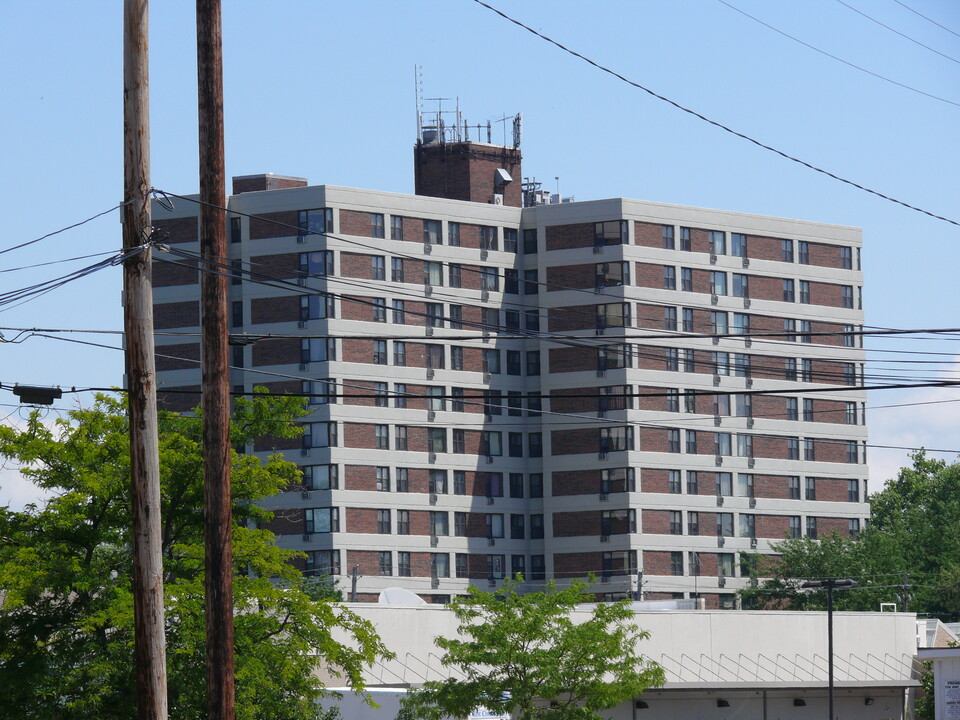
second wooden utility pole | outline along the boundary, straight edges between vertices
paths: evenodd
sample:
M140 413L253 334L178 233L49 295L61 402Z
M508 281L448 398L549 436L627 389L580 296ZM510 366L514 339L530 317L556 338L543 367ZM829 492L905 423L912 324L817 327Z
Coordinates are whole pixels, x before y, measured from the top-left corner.
M227 295L226 277L219 270L226 262L225 185L223 134L223 107L221 13L220 0L197 0L198 98L199 102L200 243L203 268L201 290L203 444L204 463L206 660L207 716L210 720L231 720L235 717L234 694L234 648L230 436L230 410L228 352Z
M165 649L160 503L160 483L152 297L151 252L149 247L123 262L124 290L125 367L127 383L130 453L136 696L138 720L167 720L167 683ZM122 210L123 248L129 250L145 245L151 231L148 42L148 0L125 0L123 10L124 182L124 205Z

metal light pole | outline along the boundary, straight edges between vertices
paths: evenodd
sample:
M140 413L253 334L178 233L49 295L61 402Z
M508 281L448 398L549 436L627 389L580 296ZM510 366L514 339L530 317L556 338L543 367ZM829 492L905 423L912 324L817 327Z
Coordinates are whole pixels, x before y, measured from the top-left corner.
M827 580L805 581L800 588L827 588L828 642L828 720L834 720L834 675L833 652L833 588L846 588L858 586L855 580L849 579L825 579Z

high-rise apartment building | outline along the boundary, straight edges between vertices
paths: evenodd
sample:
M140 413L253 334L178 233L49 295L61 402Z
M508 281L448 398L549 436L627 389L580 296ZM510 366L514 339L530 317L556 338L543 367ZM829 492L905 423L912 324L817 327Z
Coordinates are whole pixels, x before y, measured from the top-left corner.
M401 586L440 602L475 584L490 587L519 572L533 588L549 580L596 575L601 593L618 598L642 589L645 599L704 597L707 607L730 607L750 556L781 538L858 532L868 515L864 375L859 229L625 199L521 205L519 148L422 134L415 151L418 195L328 186L275 175L238 177L228 203L234 391L248 393L257 385L310 398L302 441L265 440L248 452L282 451L303 468L303 485L269 500L280 544L307 552L307 569L347 578L357 567L359 599L373 599L384 587ZM162 332L198 331L199 272L196 265L159 256L154 268L156 328ZM187 409L199 403L199 374L199 337L160 334L157 343L162 408ZM179 200L174 210L155 207L155 223L174 249L197 252L197 204Z

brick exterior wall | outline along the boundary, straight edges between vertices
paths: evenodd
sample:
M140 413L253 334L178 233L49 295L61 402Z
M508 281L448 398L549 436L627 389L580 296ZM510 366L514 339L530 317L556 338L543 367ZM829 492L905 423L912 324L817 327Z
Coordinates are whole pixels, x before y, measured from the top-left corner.
M669 493L669 470L656 468L643 468L640 474L640 484L639 489L645 493Z
M835 307L843 307L841 285L829 283L810 282L810 300L812 305Z
M300 338L263 338L253 345L252 352L252 366L257 367L271 365L300 364Z
M250 218L249 231L249 240L255 240L285 237L294 237L298 235L299 209L270 213L265 213L257 217Z
M755 515L755 533L758 538L773 539L782 539L788 536L790 528L789 516L783 515L761 515Z
M600 469L585 469L587 470L553 471L552 476L552 496L560 496L595 494L599 493L601 473Z
M754 495L758 498L785 499L789 499L789 495L788 476L768 475L755 474L754 477ZM754 441L756 447L756 438Z
M595 287L597 271L596 264L584 264L578 265L551 266L547 268L546 281L548 287L544 289L549 292L563 290L568 288L591 289Z
M347 507L345 510L345 524L341 528L343 532L366 534L377 534L377 510L372 508Z
M199 367L200 353L200 343L186 343L173 345L162 345L156 347L155 367L158 372L182 369L195 369Z
M546 227L545 247L547 251L586 247L593 247L595 240L595 223L581 223L577 224L550 226Z
M250 258L250 271L276 279L289 279L299 277L299 253L284 253L282 254L263 255Z
M372 229L372 219L373 213L341 209L339 212L339 230L341 234L363 237L374 237Z
M553 558L555 575L557 579L583 577L591 573L597 574L602 568L602 552L578 552L576 553L554 553Z
M504 206L521 207L522 156L518 148L496 147L470 142L448 144L417 144L414 149L415 161L415 194L485 203L490 203L495 192L503 195ZM502 186L494 186L495 171L499 168L505 169L514 181Z
M162 386L158 388L157 395L158 408L162 410L181 413L191 411L200 405L201 399L200 385L178 387L174 386Z
M559 430L551 431L551 447L553 456L576 454L599 453L599 437L597 428L578 428L580 429Z
M274 176L269 174L260 175L245 177L236 177L232 178L232 193L236 195L248 192L284 189L298 187L304 187L308 184L306 179Z
M154 304L154 328L159 329L167 329L199 326L200 320L199 301L185 301L170 303Z
M642 532L645 534L671 534L670 529L670 511L666 510L652 510L644 509L642 512Z
M642 553L642 565L645 576L672 576L671 552L667 551L658 551L644 550Z
M639 449L645 452L659 452L664 453L669 452L668 430L665 428L639 427Z
M176 244L192 242L198 242L199 236L198 216L181 218L156 219L151 222L156 230L161 231L160 241L166 244Z
M168 260L164 258L154 258L152 265L152 281L154 287L164 287L190 285L199 283L198 261L188 258L179 258L175 260Z
M598 365L598 355L596 349L584 347L564 347L562 348L550 348L548 355L550 373L578 372L585 370L596 370Z
M662 229L663 225L636 221L634 224L634 237L636 245L641 246L655 248L663 248Z
M762 236L747 235L747 240L748 256L753 259L775 261L782 261L781 243L781 239Z
M286 322L299 321L300 305L299 295L267 298L252 298L251 303L251 314L250 325Z

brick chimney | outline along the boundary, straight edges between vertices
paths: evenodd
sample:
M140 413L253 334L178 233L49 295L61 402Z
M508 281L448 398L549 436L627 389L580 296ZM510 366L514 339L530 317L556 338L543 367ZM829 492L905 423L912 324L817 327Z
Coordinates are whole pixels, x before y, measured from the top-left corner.
M438 141L426 143L418 141L414 148L415 158L415 194L484 203L494 202L494 196L502 196L502 204L517 207L522 207L521 179L521 153L518 147L509 147L468 141L449 143Z

